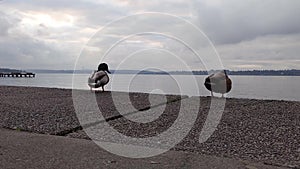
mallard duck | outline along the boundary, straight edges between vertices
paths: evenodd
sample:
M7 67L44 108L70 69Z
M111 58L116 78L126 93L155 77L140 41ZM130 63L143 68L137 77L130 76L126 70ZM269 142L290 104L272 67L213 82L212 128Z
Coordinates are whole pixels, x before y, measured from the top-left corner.
M216 73L210 75L205 79L205 83L204 84L206 88L210 91L211 91L211 95L213 98L213 92L217 93L221 93L222 95L222 97L224 97L224 93L228 93L231 90L232 86L232 82L230 78L228 76L225 70L224 71L220 71Z
M100 65L99 63L98 70L96 71L94 71L88 79L88 85L90 88L91 91L93 87L94 88L97 88L102 87L102 91L104 91L104 87L109 81L109 75L108 77L107 73L111 73L108 68L108 65L105 63L101 63Z

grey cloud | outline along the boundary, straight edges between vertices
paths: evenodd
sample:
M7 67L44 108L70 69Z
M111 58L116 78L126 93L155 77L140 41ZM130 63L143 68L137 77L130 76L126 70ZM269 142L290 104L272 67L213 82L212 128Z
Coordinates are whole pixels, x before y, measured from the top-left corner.
M6 38L4 43L2 40L0 43L0 54L2 61L0 66L4 67L11 66L15 68L37 68L58 69L63 67L72 68L74 64L75 59L70 52L67 52L57 47L35 39L23 37L19 37L18 39L10 39Z
M75 1L65 0L48 0L44 1L26 0L24 1L12 0L4 4L11 7L26 11L30 10L35 11L52 12L56 12L57 14L62 13L69 13L74 15L79 18L76 22L77 26L84 27L96 27L98 28L111 21L127 14L129 12L124 8L118 6L118 5L104 1L90 0L79 0Z
M210 1L195 1L194 15L196 16L199 27L204 30L213 41L218 44L231 43L237 43L239 42L253 39L257 37L273 34L289 34L300 33L300 22L298 22L300 14L300 1L296 0L266 0L262 1L258 0L246 0L242 1L238 0L230 0L226 1L218 1L222 5L208 5Z
M15 26L18 21L19 23L19 19L15 17L11 17L9 16L5 13L0 11L0 36L4 36L8 34L9 30Z
M10 26L10 24L6 18L2 16L4 15L2 14L4 13L0 12L0 35L4 35L8 33L8 30Z
M52 68L56 69L64 67L73 68L75 58L74 57L79 51L73 49L68 45L64 45L59 43L51 42L46 41L48 40L38 39L41 37L37 37L37 34L32 34L23 31L19 28L20 24L20 20L17 16L8 15L2 12L0 21L4 20L6 24L4 28L5 34L1 34L0 45L0 52L1 62L0 67L26 68ZM3 30L3 25L2 25L1 29Z
M243 65L253 65L252 69L260 65L261 68L265 69L269 68L274 69L275 66L278 69L286 69L299 68L299 64L300 56L299 58L300 48L300 34L293 35L271 35L257 38L253 40L248 41L244 41L237 44L226 44L217 46L217 50L218 50L222 58L223 62L229 68L234 69Z

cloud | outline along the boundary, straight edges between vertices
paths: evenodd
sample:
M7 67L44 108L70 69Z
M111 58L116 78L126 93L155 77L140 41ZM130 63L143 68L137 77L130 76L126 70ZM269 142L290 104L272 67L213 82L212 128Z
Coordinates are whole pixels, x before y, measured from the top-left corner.
M0 35L2 35L2 36L7 34L9 29L11 26L11 25L7 19L1 11L0 13Z
M52 16L66 14L73 16L77 18L76 22L77 26L92 27L98 27L102 26L108 22L112 20L128 14L128 10L118 3L113 3L113 1L83 0L72 1L68 0L51 0L41 1L27 0L23 1L13 0L4 4L9 8L13 9L17 9L20 11L24 11L24 13L33 12L38 12L48 14Z
M299 68L299 63L300 59L299 55L300 51L300 34L294 34L290 35L273 35L263 36L247 41L243 41L239 43L235 44L230 44L220 45L216 47L222 57L223 62L228 68L233 69L274 69L275 66L278 69L284 69Z
M6 9L1 12L0 20L1 24L0 31L1 29L0 37L1 35L0 44L0 56L2 60L0 67L27 68L65 69L72 69L74 66L75 60L79 53L82 45L88 40L80 37L89 36L93 33L88 29L83 29L79 28L74 25L68 25L68 22L64 22L65 18L64 17L69 15L60 14L60 16L56 15L51 15L51 13L42 13L38 11L30 11L26 12L17 10Z
M236 0L229 0L225 1L219 0L205 0L201 1L195 1L194 15L196 16L196 20L201 29L203 29L213 41L215 44L237 43L257 38L261 36L281 34L281 35L288 34L295 34L300 33L300 22L297 21L300 14L300 1L296 0L292 0L288 1L284 0L266 0L262 1L258 0L246 0L242 1Z
M0 67L63 69L72 69L75 63L76 58L80 53L82 47L88 42L90 37L108 23L121 17L141 12L160 12L173 14L190 21L200 28L212 40L220 54L226 68L237 69L263 69L300 68L299 60L300 23L297 18L300 14L300 1L296 0L246 0L242 1L236 0L229 0L225 1L219 0L168 0L162 1L156 0L150 1L138 0L134 1L114 0L109 1L95 0L80 0L76 1L64 0L50 0L40 1L28 0L22 1L14 0L0 2L0 57L5 61L0 63ZM184 49L174 41L161 38L144 38L129 38L126 47L120 47L118 51L114 51L114 59L108 60L116 66L125 50L132 51L158 45L174 53L184 53ZM174 23L166 24L162 17L147 23L163 30L171 30L178 29L181 25ZM125 31L141 29L144 25L139 25L137 21L114 28ZM87 68L93 68L99 62L92 59L99 58L96 52L90 52L91 56L82 64ZM194 69L200 69L198 61L186 55L183 60L192 65ZM110 37L104 44L109 45L120 37L116 34L106 34ZM181 35L192 40L196 36L187 30L182 30ZM143 59L138 62L152 63L151 54L146 53ZM176 69L176 63L167 57L163 62L168 63L170 68Z
M75 61L75 57L72 57L72 52L65 52L67 51L71 51L72 49L65 50L60 46L43 42L36 39L27 38L26 36L23 37L2 39L0 47L1 55L2 62L1 63L5 68L7 64L8 66L15 68L50 68L57 69L65 67L70 68L74 67L71 63ZM5 43L2 42L5 41Z
M74 2L69 0L37 1L25 0L27 1L13 1L5 1L0 7L1 11L0 16L0 36L3 36L0 41L0 56L4 61L0 63L0 67L12 67L16 68L20 67L29 69L34 68L59 69L73 69L77 57L80 53L81 48L98 29L112 19L120 17L122 12L116 7L120 6L102 1L85 1L83 0Z
M15 26L18 21L19 23L19 19L16 17L12 17L1 11L0 12L0 36L7 36L9 32L9 30Z

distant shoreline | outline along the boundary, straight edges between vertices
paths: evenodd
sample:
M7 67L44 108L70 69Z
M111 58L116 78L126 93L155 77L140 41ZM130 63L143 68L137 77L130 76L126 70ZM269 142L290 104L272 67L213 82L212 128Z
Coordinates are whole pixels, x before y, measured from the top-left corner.
M241 71L234 71L226 70L229 75L246 76L300 76L300 70L261 70ZM149 71L129 70L111 70L112 74L133 74L154 75L203 75L207 75L211 73L212 72L216 72L213 70L208 72L206 71L191 71L193 72L187 71L180 71L160 72ZM45 70L28 70L37 73L55 73L74 74L72 73L79 74L89 74L95 70Z
M248 70L238 71L226 70L226 72L230 75L252 76L300 76L300 70L292 69L288 70ZM175 75L207 75L217 71L219 70L202 71L204 70L194 71L173 71L165 72L161 71L141 70L143 71L137 70L111 70L112 74L139 74L148 75L146 74L153 75L170 75L168 74ZM84 69L86 70L57 70L39 69L35 69L21 70L4 68L0 68L0 73L3 72L24 72L45 73L52 73L59 74L57 73L70 74L89 74L95 70Z
M300 75L263 75L241 74L228 74L231 76L263 76L280 77L284 77L282 76L291 77L299 77ZM139 73L142 75L181 75L186 76L195 75L204 76L209 74L206 74L178 74L171 74L173 73L167 74L162 74L156 73L158 74L152 73L153 74L148 73L142 74L144 73ZM88 75L91 73L68 73L62 72L56 73L50 72L46 73L42 72L43 73L35 73L38 74L78 74L76 75L84 74ZM113 73L111 74L124 75L130 75L135 73Z

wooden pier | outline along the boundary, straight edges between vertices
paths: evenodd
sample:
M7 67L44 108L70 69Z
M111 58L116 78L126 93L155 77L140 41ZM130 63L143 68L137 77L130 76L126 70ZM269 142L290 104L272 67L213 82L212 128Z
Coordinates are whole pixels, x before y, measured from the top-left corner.
M35 76L35 74L34 73L26 72L0 72L0 77L5 77L20 78L34 78Z

